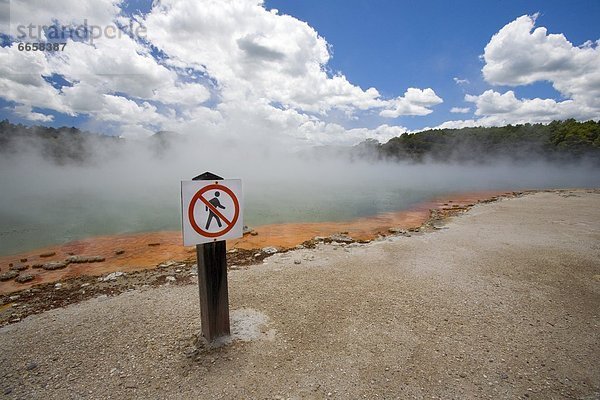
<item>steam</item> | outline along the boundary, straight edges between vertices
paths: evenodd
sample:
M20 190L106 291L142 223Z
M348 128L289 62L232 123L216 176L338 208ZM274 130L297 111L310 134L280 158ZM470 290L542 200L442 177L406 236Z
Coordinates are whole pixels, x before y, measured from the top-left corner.
M343 156L318 158L279 146L253 142L225 142L215 139L205 140L187 136L174 136L163 142L152 139L124 143L89 140L91 148L84 163L59 165L44 157L41 143L22 146L0 160L0 254L9 254L37 247L96 235L159 230L180 230L180 182L207 171L229 178L243 179L245 200L244 221L247 225L301 221L343 220L406 208L431 197L447 193L493 189L506 190L600 186L600 175L597 167L583 163L554 164L533 160L525 164L515 165L510 161L492 160L483 165L425 163L419 164L384 162L350 161Z

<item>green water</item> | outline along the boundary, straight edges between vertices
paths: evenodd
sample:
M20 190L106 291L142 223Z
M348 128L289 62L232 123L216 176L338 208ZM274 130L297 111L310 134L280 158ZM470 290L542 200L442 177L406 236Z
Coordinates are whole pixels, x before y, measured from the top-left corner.
M438 165L429 167L399 166L378 166L342 167L332 172L315 170L308 174L273 173L267 178L256 179L254 174L236 174L244 180L244 223L253 227L264 224L294 222L341 221L390 211L403 210L436 196L454 192L495 189L502 190L525 188L598 187L600 175L574 168L540 166L523 168L509 166L483 167L463 167ZM0 171L0 255L9 255L41 247L98 235L181 229L179 176L158 171L150 176L141 175L136 172L119 174L86 170L41 170L34 172L19 169L18 173Z

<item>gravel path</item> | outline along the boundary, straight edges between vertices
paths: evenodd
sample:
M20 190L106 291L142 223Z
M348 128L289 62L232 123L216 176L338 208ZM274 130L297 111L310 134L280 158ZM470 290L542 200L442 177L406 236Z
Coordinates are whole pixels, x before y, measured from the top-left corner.
M212 350L194 347L200 323L197 286L166 286L131 291L115 297L102 297L36 315L0 329L0 392L7 398L81 399L270 398L569 398L600 399L600 194L583 191L567 193L540 193L478 206L451 221L439 232L391 238L365 245L322 245L314 250L303 250L273 255L262 265L230 273L230 299L235 337L231 344Z

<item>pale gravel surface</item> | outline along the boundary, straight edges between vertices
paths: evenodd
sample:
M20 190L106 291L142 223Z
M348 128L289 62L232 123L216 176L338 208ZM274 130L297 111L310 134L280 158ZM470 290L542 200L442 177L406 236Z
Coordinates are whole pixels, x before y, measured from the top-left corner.
M416 236L388 239L366 245L328 246L274 255L263 265L230 272L230 299L233 325L242 337L228 346L189 357L199 325L198 293L195 285L131 291L113 298L99 298L30 317L0 330L0 392L6 398L80 399L295 398L528 398L547 399L573 398L600 399L600 194L574 190L571 194L540 193L478 206L453 220L441 231Z

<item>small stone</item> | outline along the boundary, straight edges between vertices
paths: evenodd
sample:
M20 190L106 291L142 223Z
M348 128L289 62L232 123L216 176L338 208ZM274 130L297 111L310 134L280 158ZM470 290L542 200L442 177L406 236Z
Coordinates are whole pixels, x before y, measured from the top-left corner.
M253 236L257 236L258 234L258 232L257 232L253 230L253 231L250 232L250 235Z
M105 261L105 258L100 256L70 256L72 257L68 257L65 261L67 263L88 263L101 262Z
M25 283L33 280L35 278L31 275L21 275L16 278L15 281L19 283Z
M0 274L0 281L7 281L16 278L19 274L17 271L11 270L4 273Z
M54 252L45 252L47 253L43 253L39 255L39 257L46 258L51 257L56 255L56 253Z
M64 268L68 265L64 262L49 262L51 263L46 263L42 265L42 268L46 270L55 270Z
M125 275L125 273L120 271L117 271L112 273L101 279L104 281L114 281L118 278Z
M82 288L85 287L90 286L90 283L83 283L81 286Z
M19 299L20 297L20 295L12 295L14 296L10 296L9 299L9 300L14 301Z
M261 253L255 253L253 257L257 258L261 256Z
M61 289L63 285L61 284L63 283L58 282L60 283L56 283L54 286L54 287L56 290Z
M166 281L174 282L176 281L176 277L172 276L168 276L164 279L166 279Z
M278 252L278 249L274 247L264 247L263 249L262 247L262 252L266 253L267 254L274 254Z
M28 265L20 264L16 264L11 267L10 266L10 270L18 271L22 271L28 269L29 267Z
M3 393L5 394L3 395L8 395L12 393L12 388L6 388Z
M299 259L295 260L294 259L294 264L298 265L301 264L301 260L297 260Z
M31 268L35 269L39 269L43 268L43 263L35 263L31 265Z
M115 249L115 254L117 255L121 255L125 253L125 250L121 249L117 249L116 251Z
M160 243L156 242L157 243L149 243L148 246L153 247L160 246Z
M29 371L33 370L37 368L38 368L38 364L34 362L31 362L27 364L26 369Z
M406 232L406 230L398 227L391 227L393 228L389 228L388 231L393 234L405 234Z
M350 243L354 242L354 238L353 240L350 236L343 234L339 233L341 234L335 234L331 236L330 235L330 240L337 242L346 243Z
M20 262L24 263L28 261L28 259L26 258L22 258L21 257Z

